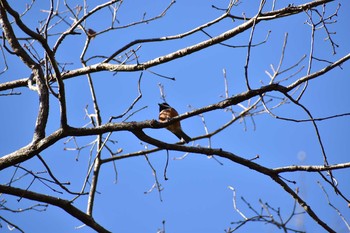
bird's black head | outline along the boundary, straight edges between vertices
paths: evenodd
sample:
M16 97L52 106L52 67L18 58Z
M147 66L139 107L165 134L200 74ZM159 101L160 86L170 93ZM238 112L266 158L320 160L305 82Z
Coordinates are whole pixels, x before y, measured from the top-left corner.
M157 104L159 105L159 111L163 111L162 110L170 108L170 105L168 103L164 102L164 103Z

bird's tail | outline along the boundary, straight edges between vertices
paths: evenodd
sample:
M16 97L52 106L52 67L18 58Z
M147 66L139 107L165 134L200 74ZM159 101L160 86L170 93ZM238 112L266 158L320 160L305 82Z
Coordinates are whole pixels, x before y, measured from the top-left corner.
M192 139L185 133L181 130L177 132L174 132L175 135L181 140L183 140L187 143L189 143Z

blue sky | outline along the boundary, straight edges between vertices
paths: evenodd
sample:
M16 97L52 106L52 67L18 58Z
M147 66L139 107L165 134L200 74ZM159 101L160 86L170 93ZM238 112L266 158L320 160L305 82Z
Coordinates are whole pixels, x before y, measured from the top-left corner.
M229 223L243 220L233 207L231 185L236 191L238 208L248 217L255 215L239 197L243 196L254 208L260 211L259 199L281 210L282 218L288 219L294 200L269 178L240 165L218 158L223 165L203 155L190 154L181 160L173 160L185 154L171 151L167 175L170 180L164 181L163 174L166 162L166 151L161 151L148 156L163 188L161 201L157 190L144 194L155 182L152 170L143 156L116 161L118 179L115 183L115 174L112 164L103 165L94 210L94 219L113 232L155 232L161 228L164 219L166 232L222 232L229 227L235 227ZM223 68L226 72L230 96L246 90L244 79L244 67L247 52L246 48L232 48L216 45L210 48L150 69L154 72L171 77L176 77L176 81L165 79L145 71L141 81L142 97L134 109L147 108L131 117L129 121L140 121L158 118L158 105L161 101L158 84L164 85L167 101L181 113L221 101L225 94ZM270 168L299 164L323 165L323 158L312 123L296 123L277 120L267 114L260 114L236 123L212 139L212 148L222 148L245 158L254 158L257 154L261 157L255 162ZM271 33L266 43L252 49L249 73L252 87L256 88L269 82L266 70L270 71L270 65L277 67L280 58L284 38L288 31L288 40L282 70L290 67L310 52L310 27L304 23L307 18L304 13L295 16L258 23L252 43L258 43L264 40L270 29ZM162 19L131 28L114 31L93 39L86 56L99 55L109 55L128 42L135 39L167 36L185 32L223 14L212 8L212 3L225 8L228 1L192 1L178 0ZM37 94L27 88L20 88L21 96L0 97L0 104L6 111L1 116L0 153L5 155L29 143L32 137L38 106ZM320 117L349 112L350 100L348 94L350 62L311 82L301 102L311 111L314 117ZM121 73L103 72L92 74L104 124L112 116L121 114L138 95L137 84L140 73ZM282 175L286 178L297 182L289 185L294 189L299 187L301 197L306 200L322 220L339 232L349 232L337 214L327 203L325 194L316 181L320 181L326 187L332 202L349 221L350 216L347 204L337 196L332 194L332 189L316 174L302 172ZM89 147L81 151L77 162L77 152L62 149L75 147L73 143L63 139L41 154L59 180L71 182L71 190L80 191L86 174L90 151ZM83 224L51 205L45 212L32 211L17 214L1 211L1 215L13 221L27 232L94 232L88 227L75 228ZM350 118L346 117L317 123L331 164L349 161ZM338 32L332 37L338 45L337 54L333 55L329 41L324 41L326 35L322 29L316 32L315 56L334 61L349 53L350 49L348 24L349 20L349 3L342 0L336 24L329 25L329 30ZM88 83L86 77L82 76L65 81L69 124L78 128L88 123L84 110L87 104L89 113L94 113ZM140 63L207 39L203 33L197 33L185 39L159 43L143 44L138 53ZM118 13L118 19L121 26L140 19L146 10L149 17L159 14L169 1L149 1L126 1ZM80 68L79 57L85 41L85 35L69 37L56 56L57 61L71 63L66 69ZM146 146L128 132L113 133L112 138L118 142L111 146L115 151L120 148L126 153L143 150ZM31 71L18 63L18 58L11 57L8 61L9 71L0 77L2 82L28 77ZM291 219L290 227L309 232L323 232L305 213ZM218 111L204 115L209 131L213 131L231 119L230 112ZM200 117L193 117L182 121L183 130L192 137L206 134ZM298 107L290 103L277 108L274 113L284 117L304 119L308 116ZM106 11L85 22L87 27L99 32L110 25L110 14ZM47 135L59 128L59 106L55 98L51 97L50 113ZM261 223L248 223L237 232L277 232L277 227ZM243 11L250 17L257 12L258 2L244 1L231 12L239 17ZM165 129L150 129L145 132L151 136L173 144L178 139ZM36 2L32 14L25 15L24 20L33 30L38 21L46 17L44 13L35 15L34 11L48 7ZM348 196L350 192L348 184L350 174L348 170L334 172L343 193ZM206 31L214 36L240 24L227 19ZM56 194L36 180L31 186L32 190L68 199L73 196ZM34 204L23 199L19 202L14 198L6 196L8 206L15 208L24 208ZM247 45L250 30L226 42L232 45ZM45 170L38 160L34 159L21 165L38 172ZM14 169L2 171L0 182L5 184L12 177ZM283 84L288 84L305 75L308 59L304 59L299 67L306 66L297 76ZM81 197L73 203L82 210L86 209L87 197ZM31 178L27 176L15 184L24 189L30 184ZM78 145L82 146L92 141L93 137L77 138ZM327 5L327 14L334 13L339 1ZM317 71L327 64L314 61L311 72ZM201 140L193 143L204 147L208 145L208 140ZM232 106L237 113L243 110L240 106ZM284 7L284 2L280 1L276 8ZM102 157L106 158L110 155L105 151ZM91 2L89 9L93 9L95 3ZM3 223L3 232L9 232ZM98 63L98 58L89 64ZM306 1L295 1L297 5ZM62 30L58 26L53 32ZM56 37L49 42L53 45Z

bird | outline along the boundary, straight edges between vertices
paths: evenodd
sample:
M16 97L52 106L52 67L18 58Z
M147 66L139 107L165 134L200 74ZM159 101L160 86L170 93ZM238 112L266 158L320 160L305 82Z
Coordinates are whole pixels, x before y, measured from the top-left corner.
M163 123L168 121L173 118L179 115L178 112L167 103L165 102L158 104L159 106L159 121ZM184 142L189 143L192 139L185 133L183 131L181 127L180 121L176 121L168 126L166 128L170 131L181 140L186 141Z

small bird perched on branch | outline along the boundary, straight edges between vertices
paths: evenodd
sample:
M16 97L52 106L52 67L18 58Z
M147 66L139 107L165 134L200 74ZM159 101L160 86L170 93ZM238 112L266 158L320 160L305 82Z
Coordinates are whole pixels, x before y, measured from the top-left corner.
M163 123L164 122L166 122L175 117L179 115L177 111L168 104L168 103L165 102L157 105L159 105L159 121ZM176 121L178 122L175 122L166 127L166 128L174 134L181 140L186 141L184 142L188 143L192 140L191 139L186 133L184 133L181 127L180 121Z

